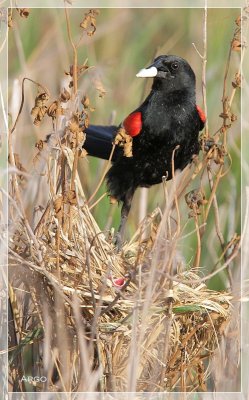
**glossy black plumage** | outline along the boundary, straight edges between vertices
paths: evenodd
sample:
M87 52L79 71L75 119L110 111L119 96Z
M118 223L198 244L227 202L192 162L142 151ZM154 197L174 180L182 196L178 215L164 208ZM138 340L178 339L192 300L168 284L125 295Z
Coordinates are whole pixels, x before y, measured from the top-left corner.
M195 74L187 62L182 58L175 56L159 56L151 66L143 70L140 75L145 77L154 74L154 78L151 91L141 106L134 111L141 113L142 121L141 132L133 138L133 157L129 158L124 156L122 151L118 150L115 154L112 166L107 175L107 184L109 193L119 201L123 201L123 208L127 217L130 207L132 197L137 187L148 187L161 182L163 176L172 179L172 154L175 149L174 164L175 170L185 168L191 161L193 156L199 152L199 131L203 129L204 123L196 107L195 86ZM106 156L110 153L112 138L116 127L102 128L102 132L96 128L97 132L105 147L101 149L101 140L99 140L99 149L96 141L91 143L90 154L101 157L104 152ZM89 150L91 131L95 127L91 127L86 133L88 137L85 149Z

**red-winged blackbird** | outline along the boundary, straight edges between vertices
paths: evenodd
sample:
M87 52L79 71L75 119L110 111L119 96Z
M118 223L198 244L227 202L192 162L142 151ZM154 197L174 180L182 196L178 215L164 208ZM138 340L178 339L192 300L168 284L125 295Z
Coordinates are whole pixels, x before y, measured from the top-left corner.
M120 124L125 128L127 134L133 137L132 151L133 157L125 157L121 149L117 148L112 159L113 163L107 175L107 185L110 195L123 203L121 213L121 221L117 238L118 247L120 247L125 223L130 209L133 196L137 187L147 187L162 182L162 177L166 176L168 180L172 178L172 156L174 149L174 168L182 170L190 163L194 155L199 153L200 147L198 139L199 133L204 127L205 116L202 110L196 105L195 86L195 74L187 61L180 57L173 55L161 55L154 60L153 64L137 73L137 77L154 77L151 91L145 101ZM110 156L113 140L118 129L116 126L90 126L86 131L86 141L84 146L90 155L106 159Z

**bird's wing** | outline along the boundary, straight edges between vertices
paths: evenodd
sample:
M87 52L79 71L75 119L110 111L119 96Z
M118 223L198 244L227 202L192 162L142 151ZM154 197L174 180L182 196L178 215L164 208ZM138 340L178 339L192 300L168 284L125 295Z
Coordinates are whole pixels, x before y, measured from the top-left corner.
M123 122L123 126L125 129L127 134L131 136L132 137L134 137L140 134L142 129L142 115L141 111L134 111L125 118Z
M200 119L200 132L203 129L206 121L206 116L203 110L197 105L196 104L196 108Z

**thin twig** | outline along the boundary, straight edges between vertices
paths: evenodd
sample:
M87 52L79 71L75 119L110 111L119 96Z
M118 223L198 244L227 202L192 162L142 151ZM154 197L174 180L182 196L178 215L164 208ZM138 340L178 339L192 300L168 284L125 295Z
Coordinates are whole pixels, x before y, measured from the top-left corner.
M186 280L184 279L177 278L174 276L170 275L166 273L167 278L173 280L173 281L185 284L193 284L205 282L222 271L226 268L228 267L232 260L233 260L237 257L241 244L240 240L234 247L234 249L230 256L227 259L223 265L219 268L215 270L216 266L219 262L219 260L212 269L215 272L210 273L204 277L203 278Z
M90 197L87 202L89 204L95 196L96 195L104 180L109 168L111 163L112 157L113 156L116 145L113 143L111 152L109 158L107 162L102 176L96 188L93 193Z
M68 8L66 7L64 7L66 19L67 29L68 37L71 45L73 49L73 85L74 95L76 96L78 88L78 76L77 72L78 62L78 58L77 49L75 44L72 38L71 30L70 21L68 13Z
M215 220L216 232L220 242L222 249L224 248L224 243L225 243L223 235L221 229L219 215L219 210L218 206L217 197L215 193L213 199L213 204ZM207 174L208 172L208 176L211 192L213 189L213 185L214 185L211 172L208 168Z
M172 153L172 158L171 162L172 164L172 178L174 189L173 187L174 193L174 199L177 216L177 228L174 236L179 238L179 234L181 229L181 219L179 207L178 200L177 192L176 188L175 173L175 167L174 163L175 153L178 148L178 146L176 146Z
M107 193L106 191L105 193L104 193L90 206L89 207L89 211L97 205L102 199L106 197Z
M209 198L207 206L205 212L204 222L206 222L208 217L211 206L213 202L213 200L216 194L217 188L221 178L221 176L223 169L223 164L221 164L218 171L215 182L213 184L211 194Z
M18 114L15 121L13 126L10 131L10 135L11 134L13 133L15 129L20 116L23 108L24 102L24 97L25 99L24 92L24 82L27 80L33 83L39 87L50 97L50 94L47 88L39 83L29 78L25 77L22 81L22 92L20 108L19 109Z
M196 212L194 218L194 219L196 231L197 241L197 249L195 258L194 265L195 268L199 268L200 264L201 250L201 243L200 228L198 222L198 216Z

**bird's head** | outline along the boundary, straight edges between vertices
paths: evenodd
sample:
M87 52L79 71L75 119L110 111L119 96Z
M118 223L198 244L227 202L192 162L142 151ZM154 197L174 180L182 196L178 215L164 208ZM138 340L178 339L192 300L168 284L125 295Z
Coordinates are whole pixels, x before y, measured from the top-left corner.
M195 75L192 69L186 60L178 56L172 55L162 55L154 59L156 60L148 67L143 69L138 72L137 77L154 77L153 89L158 89L163 87L164 91L171 93L175 91L181 91L185 90L190 91L195 91Z

